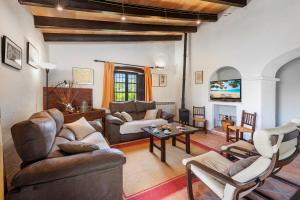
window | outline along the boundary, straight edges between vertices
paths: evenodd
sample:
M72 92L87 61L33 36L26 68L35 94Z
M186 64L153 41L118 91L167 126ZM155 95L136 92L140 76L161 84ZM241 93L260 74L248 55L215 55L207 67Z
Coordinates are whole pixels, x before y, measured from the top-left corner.
M137 82L138 76L136 73L126 72L120 72L116 71L114 75L114 97L115 101L119 102L126 101L136 100L137 98Z

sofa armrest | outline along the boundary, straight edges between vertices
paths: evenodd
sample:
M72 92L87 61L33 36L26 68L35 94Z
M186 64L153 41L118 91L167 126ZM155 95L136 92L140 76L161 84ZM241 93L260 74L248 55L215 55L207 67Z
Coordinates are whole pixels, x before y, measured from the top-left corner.
M109 114L107 115L106 116L106 122L109 123L113 124L120 125L124 124L124 121L110 114Z
M72 177L85 174L96 171L101 171L113 168L122 166L126 161L124 154L120 151L116 149L107 149L105 150L99 150L91 152L78 154L74 155L48 159L42 160L28 166L19 171L14 178L12 183L13 187L18 188L18 187L32 185Z
M163 111L162 110L161 117L161 118L166 120L169 121L173 120L174 116L173 114Z
M96 120L92 121L88 121L91 126L93 126L93 129L94 127L96 131L99 132L103 133L103 127L101 121L102 120Z

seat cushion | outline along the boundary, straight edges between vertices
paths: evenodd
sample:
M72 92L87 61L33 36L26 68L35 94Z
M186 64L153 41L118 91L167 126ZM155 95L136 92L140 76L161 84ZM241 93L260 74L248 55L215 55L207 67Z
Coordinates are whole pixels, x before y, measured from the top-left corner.
M205 118L197 117L194 118L195 122L205 122L207 120Z
M92 133L97 131L88 123L88 121L83 117L78 120L72 123L65 124L65 126L71 130L72 130L75 135L77 140L83 139L83 138Z
M231 144L222 146L221 149L221 150L225 151L223 150L228 150L228 148L234 146L239 147L245 149L249 151L254 151L255 153L255 149L254 145L248 142L241 140L240 140L236 142ZM235 149L231 149L230 151L244 155L245 155L247 154L243 151L240 151Z
M252 129L244 127L238 126L228 126L229 129L233 131L239 130L239 132L247 132L251 133L254 132Z
M219 154L219 153L212 151L205 153L195 157L189 158L183 160L183 164L186 165L189 161L194 160L214 170L227 176L228 176L228 172L229 168L233 163L229 160ZM193 173L194 174L204 183L212 190L222 199L224 195L225 184L214 178L209 174L195 166L191 166L191 169Z
M136 133L143 132L141 128L154 125L157 126L165 124L169 123L167 122L169 121L162 119L155 119L153 120L135 120L130 122L126 122L122 125L120 127L120 132L121 134L125 134Z

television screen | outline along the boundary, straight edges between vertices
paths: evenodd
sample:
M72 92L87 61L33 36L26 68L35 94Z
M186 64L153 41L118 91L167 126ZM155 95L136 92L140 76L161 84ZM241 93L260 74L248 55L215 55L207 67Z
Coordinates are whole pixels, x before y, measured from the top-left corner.
M211 100L216 100L214 99L221 100L231 100L240 101L241 99L241 79L234 79L232 80L213 81L212 80L210 87L210 96Z

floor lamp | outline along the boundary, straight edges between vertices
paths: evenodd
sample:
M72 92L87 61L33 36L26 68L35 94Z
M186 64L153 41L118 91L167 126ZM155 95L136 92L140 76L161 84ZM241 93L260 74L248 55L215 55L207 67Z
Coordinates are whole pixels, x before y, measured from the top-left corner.
M49 63L40 63L39 67L40 65L40 69L41 68L45 69L46 73L46 89L45 104L46 105L45 108L47 111L49 104L49 93L48 89L49 85L49 74L50 70L54 69L55 67L56 69L56 65Z

